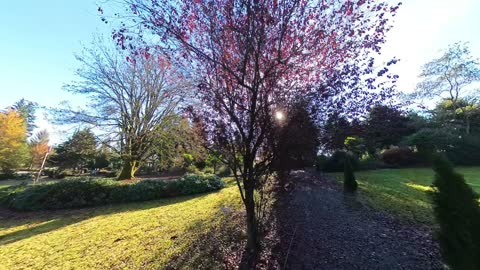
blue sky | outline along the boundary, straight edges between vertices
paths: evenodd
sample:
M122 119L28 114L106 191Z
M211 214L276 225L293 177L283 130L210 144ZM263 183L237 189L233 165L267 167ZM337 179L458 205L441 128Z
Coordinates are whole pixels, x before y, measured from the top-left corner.
M79 97L73 97L61 90L62 85L75 79L74 71L78 66L73 54L81 51L82 43L88 45L96 33L110 34L110 26L101 22L97 13L97 1L89 0L18 0L2 5L0 11L0 108L3 108L22 98L35 101L44 106L54 106L63 100L75 100ZM440 50L457 41L469 41L473 55L480 58L480 0L406 0L399 11L394 28L389 34L382 54L387 58L394 56L402 60L395 67L395 72L401 76L398 82L399 89L407 92L414 89L421 65L436 56ZM39 117L39 125L50 130L56 142L63 139L61 135L55 133L47 122Z
M45 0L41 1L35 0L9 1L8 5L3 4L0 10L0 107L4 107L23 97L46 106L52 106L57 104L59 100L69 98L61 89L62 85L74 79L73 73L77 65L73 55L75 51L79 53L82 47L81 42L88 44L92 39L92 35L96 32L109 32L108 26L101 22L97 15L95 2L87 0L78 1L62 0Z

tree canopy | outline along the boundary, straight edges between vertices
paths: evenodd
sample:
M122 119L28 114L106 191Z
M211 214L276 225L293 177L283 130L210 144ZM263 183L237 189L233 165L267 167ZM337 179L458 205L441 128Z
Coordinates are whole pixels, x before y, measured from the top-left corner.
M83 55L77 57L78 61L84 65L76 73L81 80L65 86L67 91L89 97L91 102L88 108L81 110L63 109L61 119L70 122L82 123L97 127L103 131L106 140L115 145L123 160L123 168L118 179L129 179L134 177L135 173L143 162L152 155L157 131L165 125L176 111L180 103L184 98L184 90L189 84L182 74L171 65L169 61L163 58L147 54L126 56L116 49L110 49L104 44L95 44L94 48L86 49Z
M9 173L20 166L23 165L28 157L28 149L26 141L26 124L24 119L18 111L11 109L7 109L6 111L0 112L0 170L5 173Z

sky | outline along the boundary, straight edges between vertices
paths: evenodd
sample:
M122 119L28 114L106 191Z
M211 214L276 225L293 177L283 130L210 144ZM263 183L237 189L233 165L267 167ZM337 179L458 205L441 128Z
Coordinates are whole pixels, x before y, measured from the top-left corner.
M62 100L77 101L82 99L62 91L62 85L75 80L74 71L80 66L74 57L74 53L79 53L84 45L88 45L96 33L110 35L110 26L101 22L97 12L97 1L91 0L17 0L0 6L0 108L5 108L21 98L37 102L42 106L50 107L58 105ZM469 41L472 55L480 58L480 0L405 0L399 10L394 23L394 27L388 35L382 54L386 60L394 56L401 60L392 70L401 77L398 82L398 89L405 92L413 91L417 82L421 66L438 55L440 51L452 43L459 41ZM54 143L65 140L65 133L54 127L39 113L38 118L38 126L49 129Z

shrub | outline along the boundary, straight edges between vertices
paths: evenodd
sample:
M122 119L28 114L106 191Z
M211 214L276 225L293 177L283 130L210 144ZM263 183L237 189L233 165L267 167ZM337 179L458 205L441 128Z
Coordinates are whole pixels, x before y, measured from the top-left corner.
M381 154L381 160L387 164L391 165L400 166L407 166L418 165L422 163L422 160L419 155L409 148L404 147L402 148L394 148L386 150Z
M8 171L5 171L1 173L0 174L0 180L10 180L15 179L17 178L17 174L13 171L6 170Z
M211 167L205 167L202 172L206 174L214 174L214 169Z
M431 195L433 200L435 217L440 226L438 233L442 256L445 262L453 269L480 269L480 209L478 203L478 196L465 182L463 176L455 172L451 163L444 156L436 156L434 159L434 166L435 176L433 184L436 190Z
M459 165L464 165L469 166L476 165L480 165L480 136L476 135L465 135L461 138L457 139L455 145L446 152L447 156L454 164Z
M390 165L389 165L375 157L371 156L367 156L367 157L361 159L358 164L358 170L373 170L387 168L391 168L396 166Z
M413 134L407 137L403 140L405 144L416 147L419 153L426 157L428 157L437 150L441 150L444 151L450 149L452 146L452 142L458 141L458 135L454 134L449 130L437 128L434 129L430 128L424 128Z
M223 167L219 168L218 172L216 174L217 176L222 177L227 177L231 175L232 173L229 167L227 166L221 166Z
M200 173L200 171L197 167L192 164L188 166L185 169L187 173L190 173L195 174Z
M192 155L187 153L183 154L183 159L185 167L187 167L191 165L193 165L194 159Z
M328 158L324 165L323 171L328 172L343 172L344 170L344 162L346 155L347 154L343 151L335 151L332 156ZM358 160L357 158L352 156L351 158L350 156L350 161L353 169L357 169L358 167Z
M213 175L187 175L177 180L169 182L150 180L141 181L136 183L128 184L123 184L116 181L103 179L101 180L87 179L81 180L64 180L60 182L30 186L20 190L13 190L7 194L2 195L0 203L14 209L23 210L52 209L75 208L102 205L114 203L145 201L181 195L188 195L218 190L224 187L222 180L218 177Z
M323 171L325 169L325 165L327 162L329 158L327 156L323 155L318 155L316 158L315 163L315 167L317 171Z
M358 186L354 174L354 170L351 161L350 162L351 158L348 154L345 156L344 163L344 191L349 192L354 192L357 190Z
M205 169L206 165L207 165L205 160L198 160L200 161L195 161L194 163L195 167L199 169L200 170L201 170Z

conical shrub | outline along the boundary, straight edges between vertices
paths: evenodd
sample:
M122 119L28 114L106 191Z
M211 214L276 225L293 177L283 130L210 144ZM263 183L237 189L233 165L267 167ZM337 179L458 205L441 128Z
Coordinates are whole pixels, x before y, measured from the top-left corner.
M347 192L354 192L358 189L358 185L355 178L353 166L351 161L351 157L347 154L346 156L345 154L344 165L344 191Z
M435 172L435 176L433 184L435 189L432 195L435 217L440 227L438 233L438 239L440 244L442 257L445 263L453 270L476 270L480 269L480 208L478 204L478 195L466 183L463 176L455 172L451 163L442 155L438 155L434 157L433 168Z

